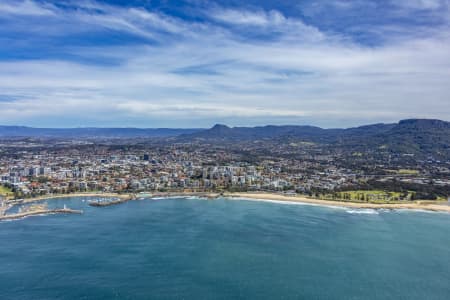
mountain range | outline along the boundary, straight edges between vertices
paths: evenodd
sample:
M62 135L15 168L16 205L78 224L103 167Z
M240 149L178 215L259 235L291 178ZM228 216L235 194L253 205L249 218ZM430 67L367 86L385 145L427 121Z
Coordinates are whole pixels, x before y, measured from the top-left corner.
M284 126L276 126L272 125L253 127L229 127L225 125L218 124L209 129L192 128L188 129L150 128L145 129L137 128L36 128L20 126L0 126L0 137L29 137L90 138L100 137L109 138L131 138L136 137L151 138L155 137L164 138L174 138L178 141L215 141L230 142L249 141L257 139L275 140L280 141L298 140L315 143L341 145L347 146L356 149L360 148L364 149L381 147L388 148L392 151L407 153L435 154L446 157L450 157L450 122L431 119L408 119L395 123L386 124L382 123L344 129L324 129L319 127L290 125Z
M430 135L441 135L445 139L450 133L450 122L428 119L408 119L395 123L386 124L382 123L344 129L324 129L319 127L309 126L295 126L291 125L283 126L275 126L271 125L256 127L235 127L231 128L225 125L218 124L210 129L196 132L184 136L189 138L210 139L227 139L236 140L257 139L287 137L294 137L317 142L324 141L331 142L365 136L378 137L395 137L415 135L425 136Z
M299 140L316 143L339 145L356 150L362 150L382 148L390 149L390 151L402 153L431 154L443 157L450 157L450 122L440 120L428 119L407 119L396 123L384 124L382 123L344 129L323 129L319 127L307 126L272 126L250 127L237 127L231 128L227 126L218 124L210 129L196 132L188 135L182 136L186 139L236 141L260 139L275 139L280 141Z

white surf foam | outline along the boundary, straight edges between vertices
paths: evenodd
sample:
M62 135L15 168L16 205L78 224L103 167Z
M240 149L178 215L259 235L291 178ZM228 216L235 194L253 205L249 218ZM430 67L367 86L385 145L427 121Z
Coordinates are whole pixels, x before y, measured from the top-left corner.
M394 209L393 211L400 213L422 213L437 214L435 213L444 214L450 214L450 212L444 211L437 211L422 209Z
M184 196L180 195L182 196L162 196L154 197L150 197L147 199L156 200L173 199L194 199L197 197L191 196Z
M350 209L345 211L350 214L368 214L377 215L380 213L377 210L373 209Z

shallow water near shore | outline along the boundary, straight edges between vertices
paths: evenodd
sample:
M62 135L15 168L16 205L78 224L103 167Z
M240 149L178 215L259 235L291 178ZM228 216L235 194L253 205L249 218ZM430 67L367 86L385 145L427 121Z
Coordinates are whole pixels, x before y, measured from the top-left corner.
M225 199L208 200L191 198L132 201L119 205L99 208L88 206L87 198L48 199L49 208L66 206L84 210L84 215L59 215L39 216L8 222L0 222L0 299L434 299L448 299L450 294L450 215L446 213L431 213L408 211L364 210Z

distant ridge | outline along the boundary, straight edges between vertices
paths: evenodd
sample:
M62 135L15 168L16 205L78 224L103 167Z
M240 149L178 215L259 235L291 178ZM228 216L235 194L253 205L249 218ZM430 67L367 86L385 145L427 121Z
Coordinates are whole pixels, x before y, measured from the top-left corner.
M182 140L217 141L229 141L272 140L282 142L299 140L316 143L335 145L345 150L359 151L384 149L393 153L406 153L419 154L423 156L432 155L436 157L450 158L450 122L431 119L408 119L386 125L382 123L344 129L324 129L312 126L282 126L238 127L231 128L220 124L216 125L210 129L178 137Z
M267 139L285 141L290 139L329 144L347 145L355 148L380 147L387 147L394 151L413 152L428 152L432 150L440 152L450 152L450 122L432 119L407 119L395 123L387 124L381 123L344 129L323 129L319 127L294 125L278 126L272 125L252 127L229 127L219 123L208 129L199 129L143 128L37 128L22 126L0 126L0 137L44 137L67 138L93 138L97 137L110 138L134 138L138 137L147 138L174 138L178 141L243 141L259 139Z
M0 137L43 137L66 138L92 138L96 137L111 138L156 137L172 137L184 134L191 134L202 130L204 129L183 129L161 128L150 128L146 129L136 128L96 128L92 127L82 128L37 128L22 126L0 126Z
M380 124L368 125L354 128L344 129L323 129L319 127L304 125L282 125L280 126L272 125L252 127L233 127L231 128L225 125L217 124L210 129L196 132L188 135L183 135L184 138L209 139L226 139L235 140L258 139L268 139L286 137L293 137L317 141L325 139L336 139L342 136L352 134L359 134L376 133L388 130L394 126L394 124Z
M215 124L212 128L187 135L184 137L207 139L242 139L265 138L290 137L295 137L316 140L320 140L324 138L331 139L339 139L357 136L373 136L381 134L396 134L401 133L405 134L417 132L426 132L430 133L442 129L444 133L450 129L450 122L431 119L408 119L399 121L399 123L393 123L387 124L381 123L344 129L323 129L319 127L311 126L286 125L282 126L276 126L272 125L253 127L230 127L220 124Z

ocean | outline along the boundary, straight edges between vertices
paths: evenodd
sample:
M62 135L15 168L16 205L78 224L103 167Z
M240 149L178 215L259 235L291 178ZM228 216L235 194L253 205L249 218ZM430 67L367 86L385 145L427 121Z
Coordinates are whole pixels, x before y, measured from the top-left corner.
M184 199L180 198L134 201L119 205L99 208L87 206L87 197L48 200L49 207L61 207L65 204L71 208L84 210L84 215L55 215L30 217L20 220L0 222L0 299L198 299L446 299L450 299L450 214L400 210L392 211L364 210L226 199L208 200L193 198Z

